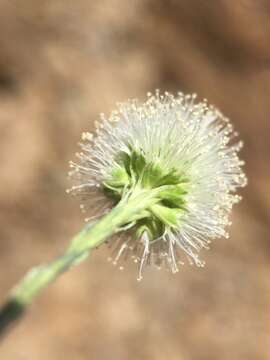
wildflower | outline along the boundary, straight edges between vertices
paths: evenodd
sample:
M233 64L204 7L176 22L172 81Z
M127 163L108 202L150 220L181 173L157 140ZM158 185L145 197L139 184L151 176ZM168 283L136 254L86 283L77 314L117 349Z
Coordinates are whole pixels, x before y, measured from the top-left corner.
M141 105L136 99L118 105L118 109L107 119L102 114L102 120L97 127L96 134L84 133L77 164L72 162L70 175L76 183L68 192L82 197L81 209L89 213L88 224L74 236L65 253L48 263L32 268L12 290L6 302L0 309L0 335L4 333L13 321L18 320L36 296L62 273L86 258L91 250L106 241L113 247L113 261L116 265L119 259L131 257L139 264L139 281L145 265L155 264L158 268L165 264L173 273L177 272L185 254L190 263L202 267L204 263L197 257L201 248L208 248L210 241L215 238L228 236L226 229L230 224L229 217L232 206L241 199L236 193L237 188L245 186L247 181L242 169L243 161L239 160L238 153L242 146L242 142L232 140L237 136L228 120L216 108L207 105L207 101L195 103L196 95L184 95L180 92L176 98L169 93L161 94L157 91L154 96L150 95L147 101Z
M241 199L236 193L237 188L245 186L247 181L241 168L244 163L238 157L238 153L242 146L242 141L232 141L237 135L229 121L214 107L208 105L206 101L195 103L196 95L185 95L180 93L175 97L169 93L161 94L157 91L155 95L150 94L145 104L134 100L118 104L118 109L107 119L103 114L94 134L86 133L82 134L81 152L77 154L78 163L71 162L71 176L76 183L70 190L72 194L80 195L82 199L81 209L89 214L87 221L93 224L117 205L141 194L143 200L152 194L153 199L134 214L112 234L108 242L113 249L113 260L115 264L122 258L132 257L139 265L139 280L146 264L154 264L160 267L164 263L173 273L177 272L185 254L190 263L199 266L205 265L198 257L199 250L208 247L212 239L229 236L225 229L230 225L229 216L233 205Z

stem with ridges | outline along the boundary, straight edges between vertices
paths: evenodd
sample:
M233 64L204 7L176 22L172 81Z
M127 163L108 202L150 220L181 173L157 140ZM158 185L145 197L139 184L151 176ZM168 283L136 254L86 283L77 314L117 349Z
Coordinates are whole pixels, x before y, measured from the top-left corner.
M57 278L62 273L86 257L91 249L96 247L106 240L111 235L121 230L122 226L137 219L145 210L159 201L159 189L149 190L135 189L130 195L125 197L105 216L91 226L87 225L84 229L75 236L65 254L57 258L50 263L36 267L29 271L17 286L13 290L8 300L0 310L0 336L8 328L11 323L20 318L26 308L40 292L44 288Z

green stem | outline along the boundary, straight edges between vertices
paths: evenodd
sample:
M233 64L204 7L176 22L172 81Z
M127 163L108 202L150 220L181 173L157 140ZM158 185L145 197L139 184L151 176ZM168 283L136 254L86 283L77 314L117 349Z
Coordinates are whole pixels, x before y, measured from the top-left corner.
M116 232L121 231L121 227L126 224L135 221L146 213L143 211L159 201L159 193L157 189L153 190L137 190L135 189L130 196L121 200L118 205L114 207L111 211L92 226L87 226L79 233L75 236L65 254L57 258L53 261L47 264L36 267L29 271L21 281L14 289L5 305L0 310L0 334L2 334L12 322L20 317L26 308L40 292L44 288L46 287L62 273L86 257L91 249L96 247L102 243L107 238Z

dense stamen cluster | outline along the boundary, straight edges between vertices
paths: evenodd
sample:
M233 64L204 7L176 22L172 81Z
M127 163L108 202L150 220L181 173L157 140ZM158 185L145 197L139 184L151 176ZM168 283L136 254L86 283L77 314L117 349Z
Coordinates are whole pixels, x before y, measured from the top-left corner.
M88 220L102 216L121 200L139 189L162 189L159 202L152 206L139 216L137 221L126 224L125 230L109 239L110 246L114 247L114 261L130 256L140 264L139 279L144 265L153 263L160 267L164 262L173 272L177 272L182 261L181 254L184 252L191 263L201 266L204 264L199 260L198 253L201 248L206 248L212 239L223 236L228 237L225 228L230 224L228 218L233 205L241 199L235 192L238 187L246 186L246 178L240 167L244 164L238 157L238 153L242 146L241 142L230 143L232 138L237 135L228 120L216 108L207 105L206 101L195 103L196 95L184 95L180 93L176 97L166 92L163 96L157 91L155 95L149 95L148 100L142 104L135 100L119 104L118 109L107 119L102 114L102 120L98 125L95 136L89 133L83 133L82 153L77 154L79 161L71 164L71 176L77 182L71 189L72 194L79 194L83 200L81 208L91 214Z

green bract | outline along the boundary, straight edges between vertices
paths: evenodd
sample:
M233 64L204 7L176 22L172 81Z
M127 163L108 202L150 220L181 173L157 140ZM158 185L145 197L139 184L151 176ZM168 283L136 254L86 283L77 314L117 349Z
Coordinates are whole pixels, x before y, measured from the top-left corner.
M158 162L147 162L143 151L134 150L129 148L129 152L121 151L118 156L113 165L109 177L103 183L105 193L117 203L127 194L139 189L154 189L159 188L159 202L151 206L139 216L140 218L136 223L136 235L140 236L146 231L151 241L155 240L164 234L167 228L173 228L178 226L182 215L186 211L185 206L185 194L187 193L188 179L173 167L170 171L165 171Z

